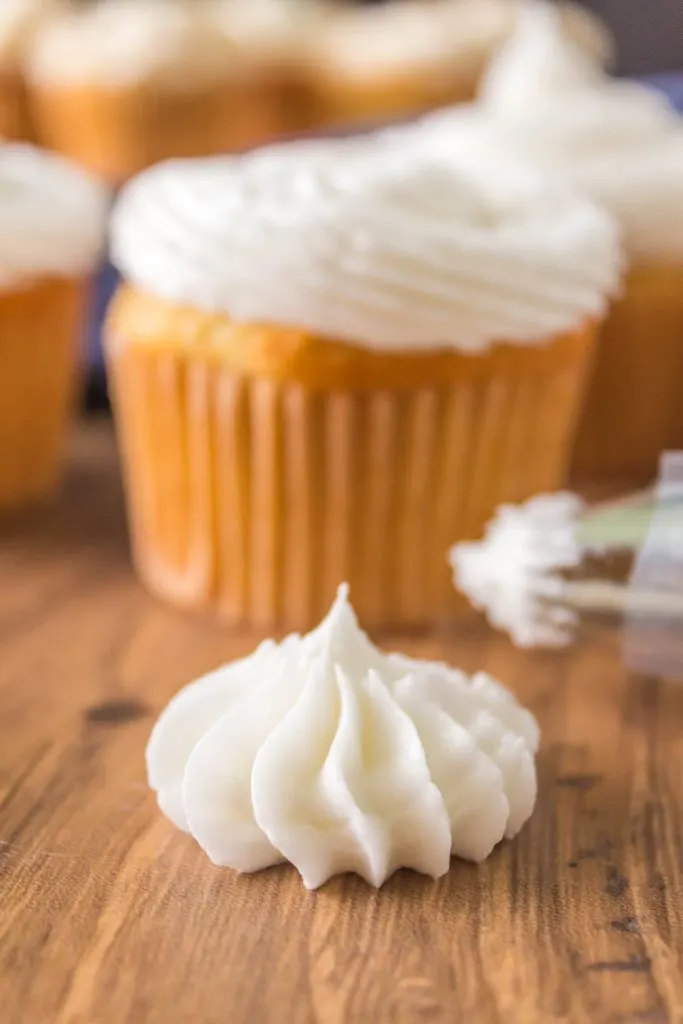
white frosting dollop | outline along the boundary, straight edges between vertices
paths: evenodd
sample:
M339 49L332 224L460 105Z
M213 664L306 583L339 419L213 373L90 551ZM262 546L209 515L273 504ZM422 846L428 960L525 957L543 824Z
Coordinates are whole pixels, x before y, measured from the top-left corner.
M586 506L579 497L570 493L561 492L535 497L521 505L502 505L489 523L482 541L457 544L450 553L456 587L469 598L474 607L484 612L491 625L508 633L518 647L561 647L571 643L578 620L575 612L559 603L566 591L562 573L579 567L585 554L578 527Z
M459 170L370 141L280 145L255 156L164 163L137 178L124 190L113 215L112 246L115 264L138 286L171 301L227 313L236 321L269 322L295 327L376 349L455 348L477 352L497 342L538 343L601 314L618 281L620 266L619 238L613 220L592 204L532 174L503 175L498 167Z
M61 16L50 21L37 36L29 53L28 70L32 80L66 87L96 84L124 89L147 79L183 91L232 75L238 68L238 53L233 43L221 29L209 0L107 0L103 2L69 6Z
M147 751L148 776L163 812L180 828L192 834L214 863L250 873L287 860L298 869L307 888L316 889L336 873L355 872L377 887L402 866L436 877L448 872L451 855L481 862L501 839L514 837L532 813L537 789L534 755L540 742L537 722L502 686L483 673L471 677L441 664L382 653L360 630L343 586L329 615L313 633L263 643L249 658L226 665L181 691L165 709L153 731Z
M0 144L0 289L45 276L69 277L88 274L94 269L103 247L110 195L103 186L72 163L31 145L15 144Z
M637 261L683 260L683 121L660 93L645 86L608 77L566 33L555 7L537 0L529 0L514 35L492 63L481 85L480 107L496 137L547 170L570 181L605 206L619 219L630 255Z

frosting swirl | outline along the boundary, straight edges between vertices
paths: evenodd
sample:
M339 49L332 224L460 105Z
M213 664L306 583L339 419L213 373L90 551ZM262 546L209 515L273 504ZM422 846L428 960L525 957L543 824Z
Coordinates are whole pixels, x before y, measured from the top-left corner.
M534 174L483 174L400 153L370 141L280 145L255 156L166 163L140 176L125 189L114 213L112 233L113 259L134 285L170 301L226 313L235 321L272 323L301 328L332 338L376 349L454 348L477 352L497 342L540 343L601 313L619 275L619 245L613 221L589 202L552 187Z
M4 144L0 148L0 288L45 275L74 276L89 273L98 259L103 245L109 197L105 188L70 162L30 145Z
M505 143L554 173L562 175L605 206L619 219L630 255L637 260L683 260L683 122L660 93L643 85L609 78L563 30L561 20L552 6L530 0L514 35L492 63L481 87L481 106L493 132Z
M148 776L163 812L180 828L191 833L215 863L249 873L288 859L300 871L306 888L317 888L335 874L354 871L377 887L402 866L437 877L448 871L451 854L480 862L503 837L512 838L531 815L536 797L535 753L539 742L538 724L501 685L482 672L471 678L445 665L382 653L360 630L343 587L327 619L313 633L262 644L249 658L227 665L181 691L161 714L147 749Z

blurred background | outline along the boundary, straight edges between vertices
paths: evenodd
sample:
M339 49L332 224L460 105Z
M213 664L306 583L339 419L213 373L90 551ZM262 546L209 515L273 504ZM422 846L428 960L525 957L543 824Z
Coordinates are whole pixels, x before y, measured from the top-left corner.
M478 78L512 24L516 0L454 0L443 5L439 0L368 0L224 0L226 33L236 39L246 62L263 75L259 108L252 118L254 133L247 146L283 136L324 129L347 132L380 122L402 119L420 111L473 96ZM602 56L615 74L640 78L663 90L678 109L683 110L683 2L677 0L584 0L565 6L579 37ZM100 408L108 404L99 343L99 325L117 280L114 271L106 264L98 280L89 335L90 369L87 392L88 407ZM118 17L136 19L149 0L99 0L99 6L119 7ZM82 160L83 153L57 130L46 134L57 148ZM441 38L436 42L426 29L429 8L433 13L434 26ZM457 74L443 76L434 69L439 62L448 62ZM106 156L93 155L92 162L107 175ZM157 157L174 155L173 141L169 139L167 150L150 156L150 163ZM115 181L120 176L116 166L110 167L108 176ZM443 19L436 11L443 6L451 9ZM425 17L418 22L416 7L423 8ZM91 119L103 118L93 105ZM81 8L96 6L81 0Z
M280 138L331 130L342 133L409 118L430 109L475 98L481 74L514 27L520 0L2 0L0 7L0 134L7 138L27 138L58 151L107 181L114 188L147 166L167 157L237 151ZM609 71L644 79L665 92L674 105L683 110L683 2L679 0L587 0L577 3L558 2L569 30ZM96 281L88 339L87 405L95 408L107 404L99 341L100 323L117 278L106 261ZM32 11L19 36L11 11Z

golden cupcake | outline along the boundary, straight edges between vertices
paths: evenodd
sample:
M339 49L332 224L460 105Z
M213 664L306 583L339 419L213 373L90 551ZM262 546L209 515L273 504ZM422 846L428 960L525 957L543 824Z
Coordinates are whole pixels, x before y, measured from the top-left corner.
M683 123L661 94L639 84L610 78L571 41L552 7L531 3L517 32L492 65L482 87L481 107L499 137L542 169L573 184L610 211L621 226L630 267L623 297L615 304L603 332L578 442L573 471L578 479L646 480L655 476L661 451L683 447Z
M11 141L24 141L33 139L34 131L27 98L24 74L24 61L34 35L47 20L52 15L59 9L59 0L3 0L0 4L0 138Z
M31 100L41 141L115 185L157 161L176 156L204 156L242 147L251 130L248 111L243 105L244 68L239 53L217 23L211 0L102 0L89 4L72 4L61 17L49 23L33 43L27 70Z
M44 498L51 493L58 478L62 452L76 392L79 352L88 278L97 261L103 243L107 197L101 186L62 160L32 146L6 144L0 147L0 221L3 227L0 249L0 515Z
M492 55L512 31L520 4L513 0L435 0L429 4L420 0L403 0L395 3L343 9L322 23L315 38L312 61L319 93L322 119L329 122L380 121L413 114L448 104L473 99L481 76ZM561 16L574 37L602 59L610 56L610 40L601 23L581 8L563 4Z
M598 319L618 276L619 253L612 221L588 202L552 189L538 179L479 169L477 174L392 156L371 143L286 144L238 159L166 163L139 177L124 190L113 216L113 257L126 280L110 310L106 334L108 366L125 472L134 559L142 579L156 593L180 605L217 610L231 622L304 628L317 620L342 579L349 581L364 619L374 627L423 625L448 612L452 594L446 554L454 540L477 536L497 505L556 488L564 477Z

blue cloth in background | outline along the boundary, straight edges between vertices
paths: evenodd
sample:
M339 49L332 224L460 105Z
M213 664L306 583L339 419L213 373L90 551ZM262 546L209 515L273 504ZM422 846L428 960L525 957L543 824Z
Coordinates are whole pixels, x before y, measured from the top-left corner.
M101 330L108 305L116 289L119 279L118 273L107 260L102 267L95 281L95 293L89 328L88 348L90 364L95 371L103 372L104 367L101 344Z
M105 262L97 278L95 300L89 330L89 355L92 380L91 392L96 395L95 404L101 404L104 391L104 366L101 345L101 332L105 311L118 283L118 274L109 262ZM677 73L652 75L639 80L664 92L676 109L683 113L683 72Z
M644 77L638 80L653 86L665 93L671 103L679 112L683 114L683 72L679 73L659 74Z

